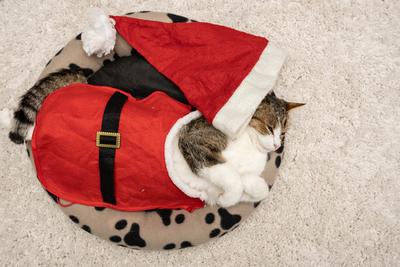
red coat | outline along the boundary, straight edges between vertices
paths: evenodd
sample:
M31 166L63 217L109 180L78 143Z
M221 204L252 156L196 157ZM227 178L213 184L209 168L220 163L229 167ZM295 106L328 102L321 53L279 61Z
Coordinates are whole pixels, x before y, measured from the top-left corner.
M111 95L117 91L123 94L127 94L114 88L94 86L85 84L73 84L56 91L46 98L38 114L32 141L32 150L39 180L47 190L63 199L73 202L93 206L101 206L130 211L139 211L159 208L170 209L182 208L190 211L196 208L203 207L204 203L198 199L188 197L173 184L168 175L165 164L164 155L164 144L166 136L170 129L178 119L190 112L190 107L178 102L161 92L156 92L144 99L138 100L129 95L127 100L122 109L119 126L119 132L121 136L121 147L115 151L115 175L114 180L116 201L116 205L103 202L100 190L99 167L99 149L96 145L96 132L100 130L104 108Z

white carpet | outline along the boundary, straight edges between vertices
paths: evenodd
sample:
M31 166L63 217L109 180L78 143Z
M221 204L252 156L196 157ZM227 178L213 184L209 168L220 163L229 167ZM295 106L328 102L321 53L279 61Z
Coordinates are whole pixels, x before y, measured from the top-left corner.
M81 31L84 24L84 13L89 6L100 6L110 13L117 14L138 10L168 11L202 21L218 23L268 37L287 51L289 56L276 89L277 93L289 100L308 102L304 108L292 112L287 140L286 153L280 172L280 176L270 196L249 219L235 231L213 242L197 247L173 252L147 252L124 249L85 233L74 225L53 205L36 180L23 147L10 144L5 130L0 131L1 158L0 197L0 265L41 266L244 266L353 266L357 265L378 266L400 266L400 58L400 1L294 1L283 4L279 1L161 1L157 0L139 1L94 0L88 1L39 1L0 0L0 107L15 105L18 97L33 84L46 62L71 38Z

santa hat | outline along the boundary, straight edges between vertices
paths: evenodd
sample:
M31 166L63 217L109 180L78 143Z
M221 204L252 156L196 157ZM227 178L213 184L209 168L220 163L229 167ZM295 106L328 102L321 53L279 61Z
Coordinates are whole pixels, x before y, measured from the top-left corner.
M97 25L97 29L104 27L108 33L115 27L116 31L151 64L160 72L176 84L182 91L190 103L202 113L209 123L232 138L238 135L248 124L257 107L274 85L285 58L284 53L265 38L246 33L223 26L200 22L186 23L168 23L118 16L112 16L107 20L100 16L100 21ZM109 46L104 50L93 44L94 50L90 46L90 38L83 38L85 50L91 53L103 54L109 50ZM105 44L111 44L102 39Z

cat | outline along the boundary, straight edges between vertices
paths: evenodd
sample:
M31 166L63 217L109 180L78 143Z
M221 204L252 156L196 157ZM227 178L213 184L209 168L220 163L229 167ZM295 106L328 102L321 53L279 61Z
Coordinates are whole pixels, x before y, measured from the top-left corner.
M179 134L179 148L181 152L193 173L208 180L220 188L224 193L214 202L221 206L226 207L232 206L241 200L255 202L265 198L268 192L267 185L260 176L266 161L267 153L278 149L281 144L281 139L286 129L287 113L290 109L303 105L298 103L290 103L280 99L272 92L266 96L256 110L248 126L242 134L235 140L229 140L226 135L207 123L203 116L182 127ZM9 137L15 144L21 144L30 139L32 134L36 115L47 95L60 88L73 83L87 83L89 78L83 69L63 69L55 72L40 80L21 97L19 104L13 115ZM143 80L144 86L147 82Z
M230 207L241 201L257 202L265 198L269 191L265 180L260 176L266 164L268 152L277 150L281 145L287 127L288 111L305 104L288 102L277 97L274 92L269 92L257 108L249 124L243 132L235 140L229 140L226 135L208 123L204 117L197 118L180 129L178 144L179 149L190 168L192 172L221 189L222 193L215 200L207 199L211 203L215 203L223 207Z

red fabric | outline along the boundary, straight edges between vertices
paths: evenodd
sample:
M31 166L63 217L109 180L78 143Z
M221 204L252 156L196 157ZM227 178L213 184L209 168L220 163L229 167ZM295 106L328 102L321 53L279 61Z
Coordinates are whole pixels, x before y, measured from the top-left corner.
M47 97L38 114L32 141L32 150L39 180L47 190L63 199L76 203L94 206L101 206L130 211L139 211L158 208L171 209L182 208L190 211L205 206L202 201L187 196L175 186L168 176L164 159L164 143L166 135L177 119L190 112L190 107L180 103L160 92L156 92L144 99L138 100L129 95L121 113L119 131L121 135L121 147L116 149L115 164L115 192L117 205L103 203L100 188L99 165L99 148L95 145L96 132L100 130L104 109L108 100L115 91L124 92L108 87L95 86L84 84L74 84L57 90Z
M160 72L170 79L182 90L189 102L199 110L211 124L216 114L226 103L257 62L262 52L268 44L268 40L262 37L256 36L225 27L208 23L168 23L118 16L111 16L116 22L115 27L119 34L133 47L141 54Z

